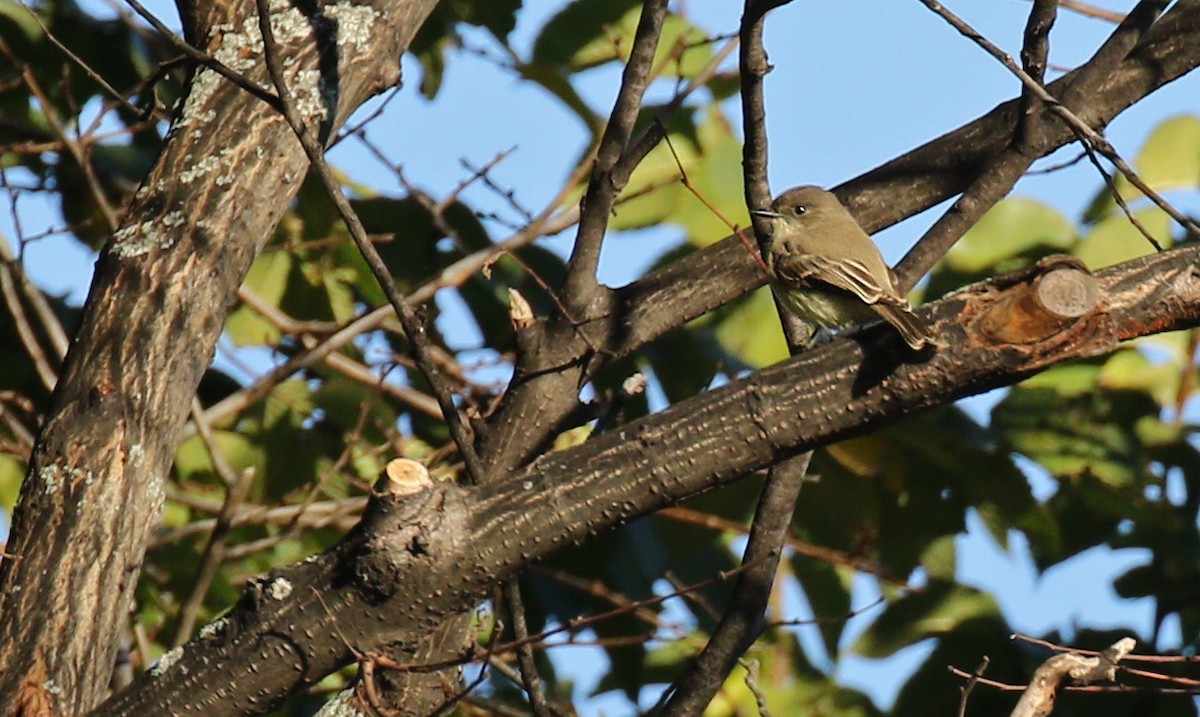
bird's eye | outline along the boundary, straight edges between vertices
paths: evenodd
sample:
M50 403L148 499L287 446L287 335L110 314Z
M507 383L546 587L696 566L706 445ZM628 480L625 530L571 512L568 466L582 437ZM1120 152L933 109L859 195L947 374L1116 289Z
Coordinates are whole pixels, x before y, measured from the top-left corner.
M794 209L794 213L798 216L802 215L806 213L807 209L804 205L797 205Z

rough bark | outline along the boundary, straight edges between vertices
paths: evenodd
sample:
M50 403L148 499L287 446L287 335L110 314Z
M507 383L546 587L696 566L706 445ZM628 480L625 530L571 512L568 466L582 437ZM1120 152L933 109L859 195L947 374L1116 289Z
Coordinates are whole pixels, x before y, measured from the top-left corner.
M267 576L221 623L182 651L169 667L143 679L99 709L96 716L136 715L176 706L179 695L204 696L219 684L221 694L204 705L206 717L262 712L294 690L382 644L414 645L421 636L431 634L443 617L479 603L495 583L561 548L819 445L876 430L914 412L1014 382L1062 361L1110 352L1118 341L1146 334L1200 325L1200 248L1192 246L1141 259L1088 276L1070 260L1046 262L1023 274L996 279L933 304L930 315L940 347L913 362L883 326L831 343L607 433L579 447L552 453L489 484L468 488L439 483L382 519L369 518L342 544L314 560ZM267 602L259 597L276 584L288 586L287 595Z
M127 617L148 537L163 501L163 486L195 388L209 363L228 310L255 254L275 227L306 173L307 161L290 129L272 108L208 69L197 72L160 157L129 208L124 223L100 256L79 331L71 345L15 511L6 559L0 567L0 714L38 713L81 714L104 698L122 623ZM396 82L399 55L434 4L433 0L373 4L332 3L304 12L284 2L272 9L283 51L295 59L293 81L310 118L329 132L366 98ZM265 85L261 44L253 2L203 4L203 11L185 9L193 37L203 38L207 52L252 81Z
M1103 274L1104 305L1027 345L989 336L981 323L1003 282L977 293L957 295L937 308L948 345L925 363L897 367L889 351L842 340L575 449L551 455L517 471L573 405L600 347L606 356L621 355L762 283L741 246L727 241L688 257L623 290L601 293L587 309L583 330L564 319L525 336L525 356L511 391L486 427L484 447L507 475L472 492L444 486L429 491L427 509L397 527L365 526L328 555L260 581L221 629L213 628L170 663L103 707L104 714L205 709L210 715L264 711L281 697L350 659L356 649L395 641L415 653L445 614L471 606L490 585L551 550L821 443L870 430L910 412L1018 379L1053 362L1112 349L1115 339L1196 324L1195 249L1173 252ZM209 358L236 286L295 191L307 165L290 130L274 110L206 70L199 72L165 151L134 202L123 227L104 254L22 493L0 578L0 712L81 713L103 694L115 645L189 400ZM326 4L324 22L302 17L290 4L280 4L277 34L297 57L295 87L327 136L362 99L393 81L398 54L434 3ZM1016 101L848 184L838 192L870 231L896 221L958 192L1010 139L1016 122ZM1200 64L1200 0L1181 0L1097 90L1070 109L1099 127L1139 98ZM186 5L189 33L226 64L266 85L254 36L252 2ZM336 36L338 52L314 53L307 29ZM394 536L414 527L431 552L419 556ZM1065 129L1045 140L1045 154L1071 139ZM376 553L376 541L388 542L403 560ZM839 405L833 414L816 403Z
M833 189L861 225L871 234L931 207L963 191L1009 143L1017 126L1020 97L1004 102L981 117ZM591 331L602 332L603 340L590 335L591 343L619 355L761 285L766 280L736 237L727 237L663 268L616 292L601 323L590 325ZM1183 0L1166 13L1096 90L1087 96L1062 98L1068 108L1095 127L1104 127L1124 110L1148 94L1200 66L1200 0ZM1040 135L1036 153L1043 156L1074 140L1074 136L1061 122ZM548 342L559 350L550 358L562 361L573 344L565 332ZM1073 72L1047 86L1056 96L1072 78Z

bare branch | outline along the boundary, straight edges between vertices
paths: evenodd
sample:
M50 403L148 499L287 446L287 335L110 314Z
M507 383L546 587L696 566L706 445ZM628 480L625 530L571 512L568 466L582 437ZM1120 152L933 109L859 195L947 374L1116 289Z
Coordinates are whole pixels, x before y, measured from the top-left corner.
M569 306L579 308L588 302L596 287L596 271L609 216L617 196L628 181L629 172L618 172L618 166L630 143L635 122L641 110L642 98L649 83L653 61L667 11L667 0L646 0L634 38L630 57L623 72L621 88L598 148L587 191L582 201L580 224L570 259L563 293Z
M325 159L323 150L305 121L299 114L286 83L283 61L273 35L268 0L256 0L259 27L263 37L266 64L282 106L282 112L295 133L359 250L387 296L403 327L418 368L429 383L437 399L445 421L464 461L468 481L477 483L485 479L486 471L475 450L473 438L457 409L444 379L433 363L430 343L424 328L415 311L398 289L382 259L371 242L365 229ZM331 115L335 108L327 108Z
M190 593L179 610L175 633L171 641L172 646L179 646L186 642L192 635L196 620L210 586L225 557L226 548L225 541L233 525L234 518L245 499L253 483L255 472L252 468L238 474L231 467L219 447L209 425L203 419L203 410L198 400L193 400L192 415L215 471L225 484L226 495L207 542Z
M278 97L264 90L255 82L229 67L210 55L194 47L176 34L137 0L123 0L139 15L145 20L164 38L189 58L221 75L236 86L262 101L272 108L282 113L283 108Z
M549 717L554 714L547 700L534 656L532 645L528 642L530 634L528 628L523 601L517 577L513 577L504 583L504 594L517 643L516 651L520 672L521 681L528 696L533 713L537 717Z
M1011 713L1011 717L1044 717L1052 712L1059 685L1067 678L1084 683L1100 680L1112 681L1116 666L1135 646L1135 640L1124 637L1097 657L1087 657L1071 653L1061 653L1049 658L1038 668L1021 698Z
M807 452L775 466L769 472L756 512L742 563L744 570L739 574L729 603L708 643L683 675L663 697L667 700L660 713L663 717L702 714L741 657L762 632L763 619L782 551L791 529L792 518L812 453Z
M267 584L284 581L292 590L284 599L244 599L232 619L238 630L192 643L172 668L113 697L97 716L142 714L189 686L222 684L230 711L250 697L263 706L314 680L351 658L345 638L361 650L399 640L416 640L443 611L473 605L501 579L571 543L689 496L735 480L746 473L828 442L870 432L914 412L1019 380L1059 362L1109 352L1120 339L1200 325L1200 276L1195 271L1200 247L1189 246L1138 259L1089 276L1064 259L967 289L931 306L944 347L922 364L891 365L885 350L863 336L842 338L631 423L577 447L556 452L473 490L441 482L410 498L403 510L368 510L360 530L321 556L273 574ZM1095 284L1091 302L1082 302L1065 312L1042 307L1047 279L1062 270ZM286 647L288 660L271 655L250 671L226 659L259 645L267 634ZM421 534L421 553L444 559L388 562L388 541L406 542ZM1019 327L1007 314L1036 308ZM413 663L410 669L437 670L441 663ZM393 576L382 582L370 579L377 569ZM327 608L317 610L316 594Z
M1145 183L1136 172L1115 150L1105 138L1060 102L1016 64L1010 57L939 3L934 0L920 0L928 7L943 18L965 36L972 40L999 61L1022 81L1023 85L1071 128L1085 144L1085 148L1091 148L1103 155L1137 188L1179 224L1196 236L1200 236L1200 229L1185 215L1176 209ZM1102 48L1102 59L1118 55L1124 48L1125 42L1115 41ZM1167 4L1159 0L1155 2L1144 2L1140 4L1151 9ZM1086 81L1090 71L1086 66L1080 75ZM1124 39L1125 33L1115 33L1120 38ZM1146 237L1157 246L1152 236ZM1097 60L1097 66L1103 66L1103 62Z
M1125 16L1121 13L1109 10L1078 0L1061 0L1062 7L1084 16L1105 20L1115 24L1121 22Z

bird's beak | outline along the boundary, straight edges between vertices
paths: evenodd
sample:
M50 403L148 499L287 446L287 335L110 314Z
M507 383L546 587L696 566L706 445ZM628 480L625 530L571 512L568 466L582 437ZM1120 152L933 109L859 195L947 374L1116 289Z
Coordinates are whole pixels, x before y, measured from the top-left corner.
M769 209L754 209L750 210L750 214L771 219L782 216L780 213Z

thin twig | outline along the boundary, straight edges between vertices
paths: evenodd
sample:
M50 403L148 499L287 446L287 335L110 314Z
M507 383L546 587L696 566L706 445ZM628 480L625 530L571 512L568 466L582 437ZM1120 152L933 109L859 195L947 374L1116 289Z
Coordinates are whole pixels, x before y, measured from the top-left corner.
M382 306L350 321L341 328L290 359L250 385L218 402L206 411L206 418L215 423L238 413L268 394L276 385L299 372L318 364L362 334L379 328L394 314L392 306ZM410 304L419 305L429 301L438 290L445 287L459 286L486 264L504 253L527 245L542 236L554 234L574 224L578 216L578 208L571 208L551 217L555 204L551 203L534 224L502 241L459 259L407 296ZM442 415L439 405L437 415Z
M165 39L192 60L216 72L232 82L238 87L259 99L275 110L283 112L280 98L264 90L255 82L224 64L212 56L190 45L176 34L137 0L123 0L139 15L145 20Z
M713 204L699 190L691 181L669 135L664 132L663 137L679 172L679 182L737 237L748 253L764 273L769 272L760 252L746 235L743 229L729 219ZM770 194L767 190L768 204Z
M1060 0L1060 4L1066 9L1070 10L1084 16L1103 20L1115 23L1121 22L1125 16L1121 13L1115 11L1111 11L1097 6L1077 0Z
M895 267L896 287L903 293L908 292L983 215L1009 194L1037 157L1036 145L1045 116L1039 98L1026 86L1019 99L1019 117L1010 145L985 164L959 198L920 238ZM1026 70L1039 84L1043 81L1049 49L1048 37L1056 16L1057 0L1035 0L1026 23L1021 57Z
M986 163L960 197L918 241L896 266L897 286L906 292L990 209L1008 193L1041 153L1042 136L1046 127L1045 111L1066 111L1061 103L1044 101L1049 96L1043 84L1048 48L1048 34L1055 16L1053 1L1038 0L1031 9L1025 32L1025 41L1022 51L1023 70L979 33L937 4L921 0L963 34L997 57L1023 81L1018 122L1010 145ZM1162 0L1144 0L1074 75L1066 91L1067 96L1091 97L1096 87L1148 29L1161 11ZM1156 248L1158 243L1126 206L1109 177L1094 157L1091 144L1080 137L1085 154L1097 167L1131 221Z
M1192 234L1200 237L1200 229L1185 215L1180 212L1145 183L1136 172L1115 150L1105 138L1061 103L1023 70L1006 54L974 29L935 0L919 0L944 19L963 35L973 41L999 61L1042 101L1048 109L1064 121L1084 143L1107 158L1131 183L1179 224ZM1147 239L1156 249L1161 250L1153 236L1145 233Z
M193 399L192 416L215 471L226 487L226 496L204 550L190 594L180 609L171 646L180 646L191 637L198 615L212 581L225 558L225 540L233 524L234 517L252 485L255 472L253 468L247 469L240 474L236 473L229 464L217 443L209 425L203 419L203 409L198 400Z
M367 500L364 496L332 501L317 501L306 506L300 505L267 506L259 505L240 505L232 519L232 527L248 525L278 525L285 526L293 522L306 528L318 528L333 524L356 524ZM211 531L216 523L215 518L197 520L152 538L151 547L159 547L177 542L193 535ZM221 506L211 504L210 500L175 492L168 491L168 500L208 512L218 512Z
M464 461L468 482L477 483L485 480L486 472L474 448L472 437L456 407L441 374L433 365L429 339L415 311L395 284L386 265L372 244L362 224L325 159L323 150L303 119L299 116L285 79L283 63L272 30L268 0L256 0L258 23L264 42L264 55L269 73L279 97L284 117L292 128L358 248L395 310L408 339L415 363L430 385L442 411L443 417Z
M441 419L443 415L441 408L435 399L414 388L385 380L386 376L377 374L368 366L336 351L330 351L321 355L319 360L340 373L363 385L386 394L415 410L436 419ZM266 318L284 333L296 336L301 345L308 349L320 347L323 343L313 334L323 334L341 327L335 322L299 322L273 306L254 291L243 286L237 292L243 303ZM270 376L277 376L281 380L290 374L290 368L280 371L289 364L285 364L271 372ZM224 417L224 412L210 410L207 420L214 421ZM249 397L251 391L237 392L244 399ZM273 387L279 381L268 381L263 387ZM256 396L262 392L262 388L252 392Z
M7 257L7 241L0 235L0 292L12 318L19 340L24 347L43 386L49 392L53 392L58 379L57 365L62 361L52 361L47 355L26 313L22 293L17 290L25 281L17 263Z
M528 639L529 633L524 606L518 579L514 577L505 582L503 591L513 629L517 642L516 653L520 670L520 677L535 717L552 717L552 712L548 703L536 663L532 646L527 642L521 642Z
M77 66L113 98L135 112L140 113L141 109L131 103L120 93L108 83L106 79L93 69L81 58L59 40L34 9L22 3L21 6L38 25L49 41L62 52Z
M759 685L759 671L760 665L757 660L739 660L739 662L747 671L745 680L747 687L755 698L756 706L760 717L772 717L768 707L766 695Z
M119 224L118 213L109 200L97 176L90 158L90 152L76 139L70 136L48 95L44 91L30 67L14 53L4 39L0 37L0 53L7 57L12 64L18 68L23 81L38 101L45 119L54 133L63 144L84 175L89 192L106 222L110 231L116 229Z
M574 246L569 261L563 293L571 307L580 308L590 301L596 286L596 272L609 217L616 198L628 180L630 172L621 172L620 163L629 145L635 123L640 112L643 96L648 85L654 57L667 11L667 0L646 0L635 34L630 57L623 72L621 87L598 147L587 190L583 199L581 218Z
M970 678L965 685L960 688L961 696L958 713L958 717L965 717L967 702L970 694L988 666L990 662L990 658L985 656Z
M486 654L504 654L513 651L520 643L533 645L538 649L545 649L551 645L544 644L547 638L560 634L573 634L593 624L627 614L634 610L654 606L675 598L691 595L708 587L731 579L754 566L744 564L729 570L718 572L714 577L691 584L668 593L632 602L628 607L623 607L589 616L567 620L522 640L497 646ZM420 673L436 672L450 667L465 664L485 657L474 650L458 658L434 662L420 662L398 663L388 658L380 658L378 664L388 669ZM644 639L652 639L652 634Z

